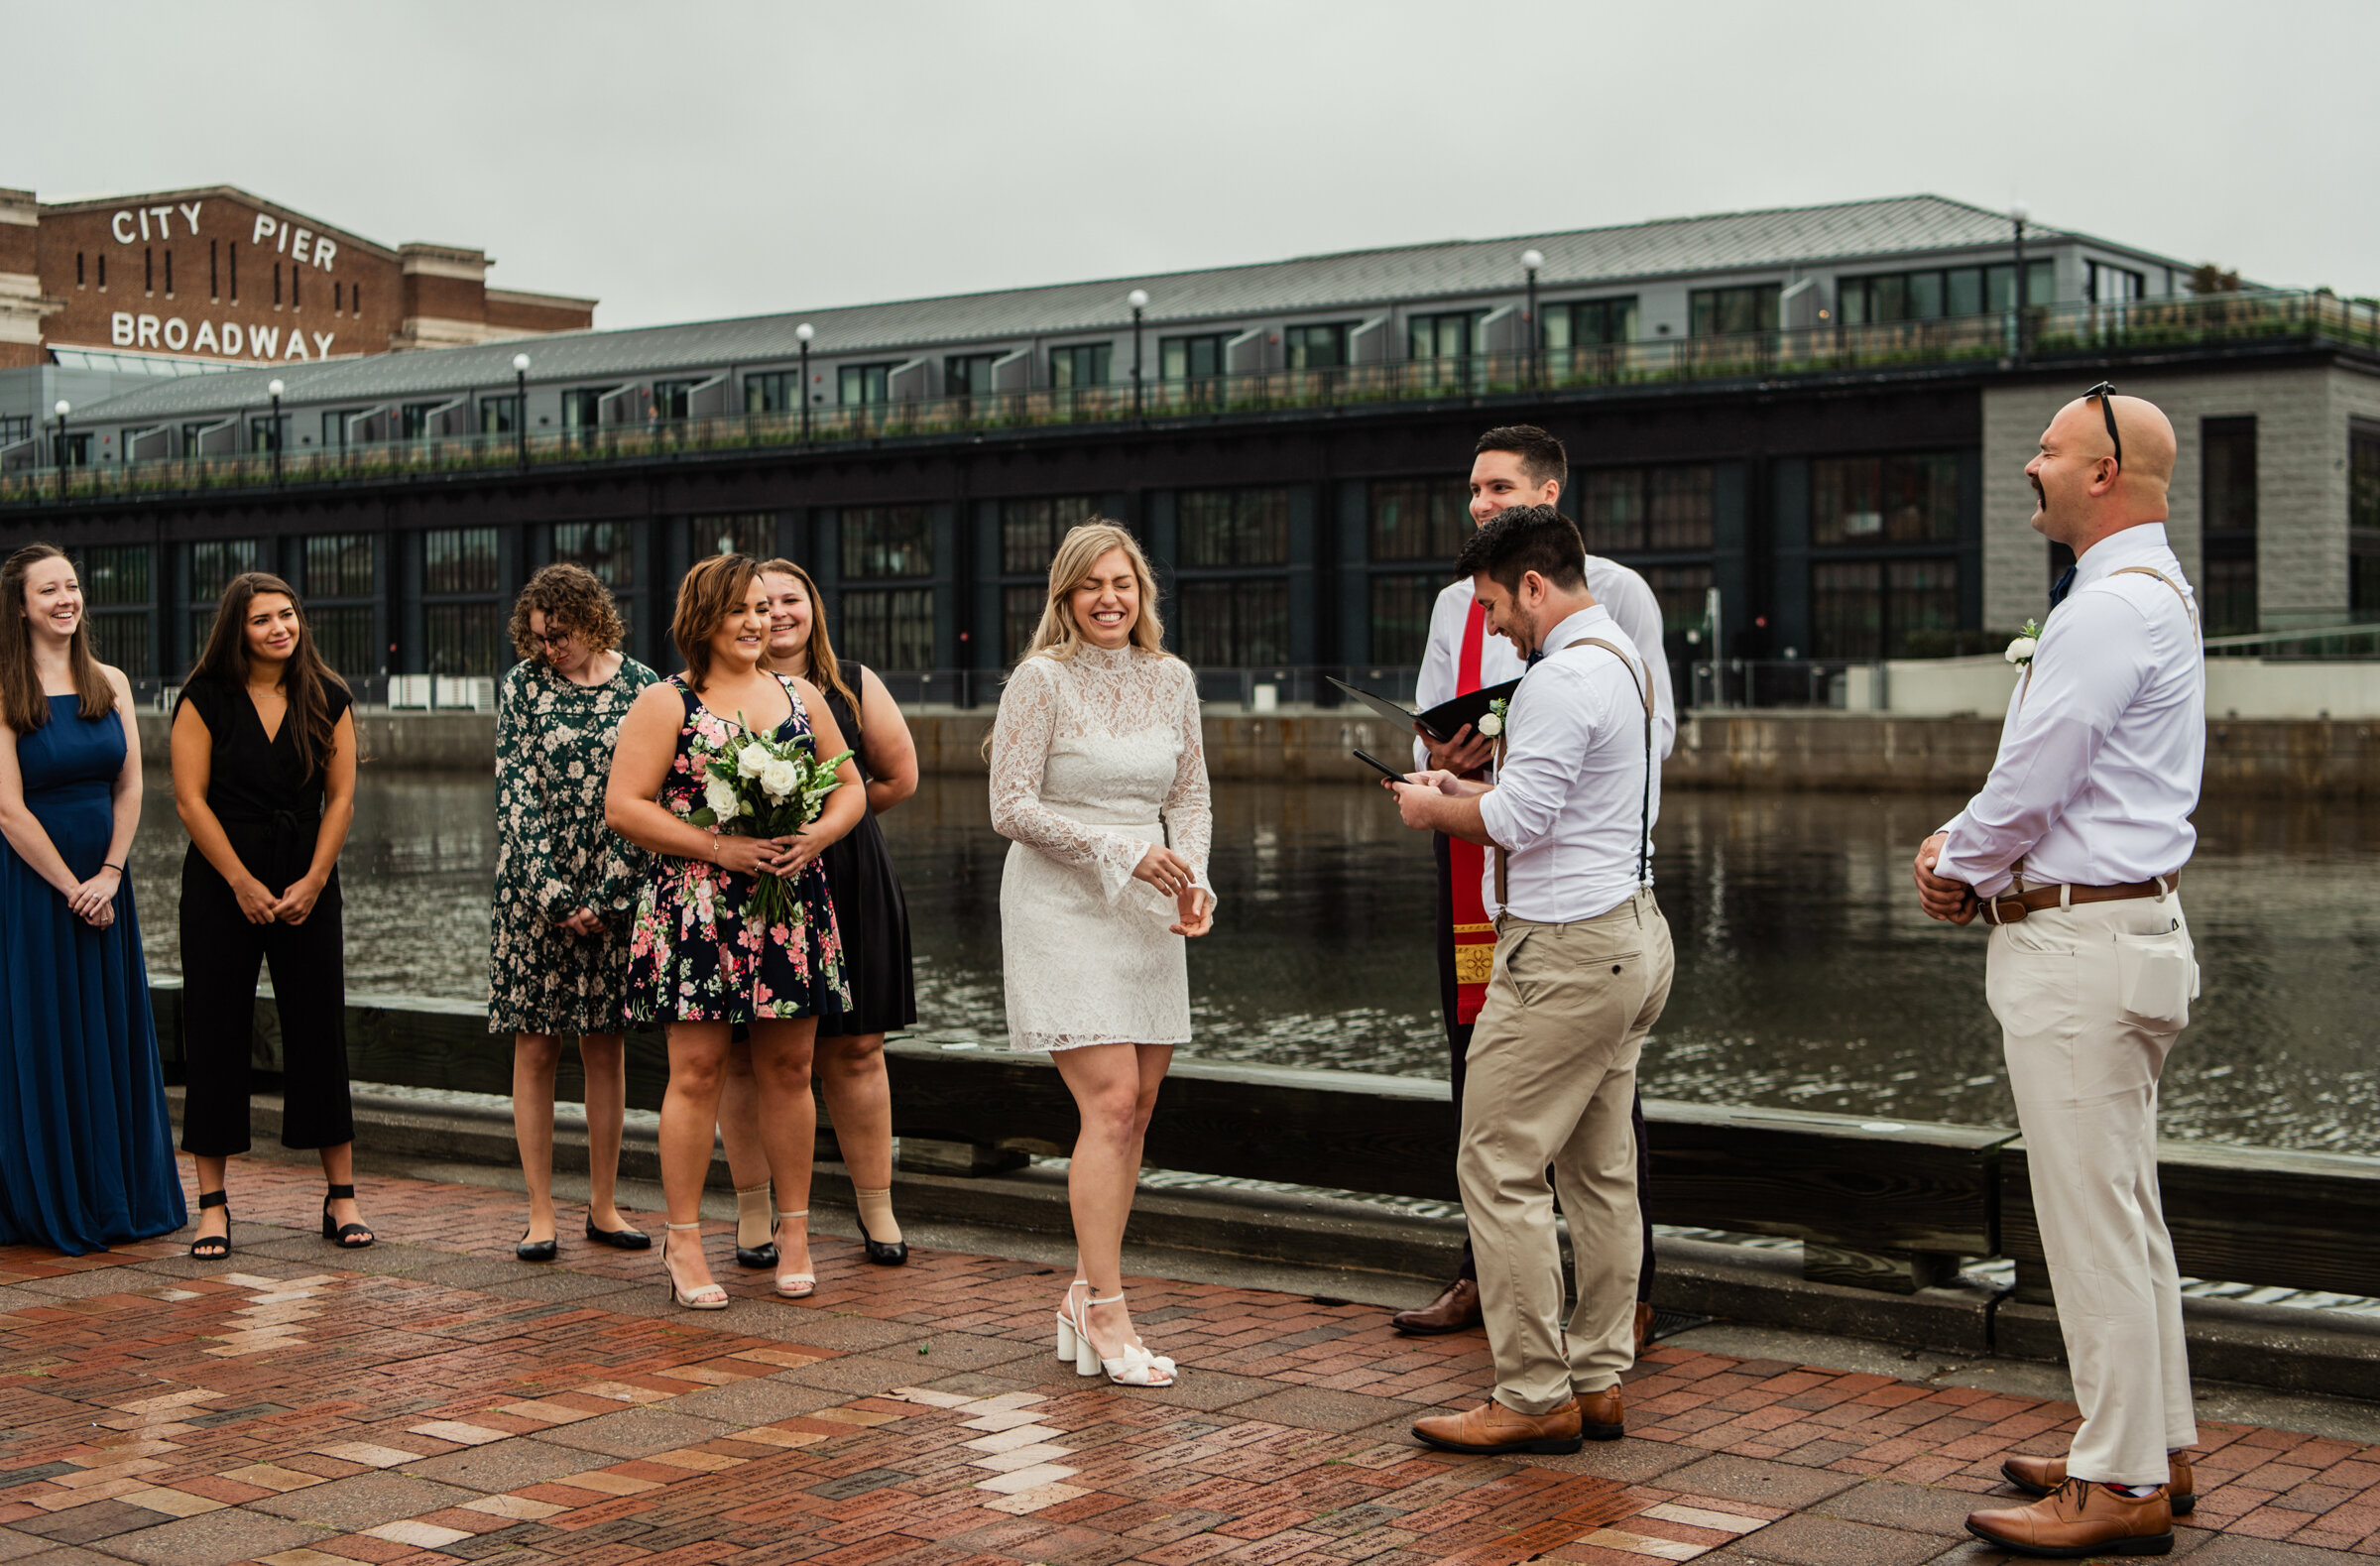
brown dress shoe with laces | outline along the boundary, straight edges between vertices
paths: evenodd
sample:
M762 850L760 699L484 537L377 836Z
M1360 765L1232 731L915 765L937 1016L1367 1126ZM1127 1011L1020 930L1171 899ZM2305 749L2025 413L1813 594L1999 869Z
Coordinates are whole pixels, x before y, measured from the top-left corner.
M1574 1401L1579 1410L1581 1435L1586 1439L1602 1441L1619 1439L1624 1433L1624 1419L1621 1388L1617 1384L1601 1391L1578 1394Z
M1395 1313L1391 1318L1391 1325L1397 1332L1409 1335L1438 1335L1479 1328L1484 1325L1479 1287L1475 1279L1459 1276L1431 1303L1421 1308Z
M2165 1488L2138 1499L2118 1494L2103 1484L2070 1478L2052 1493L2026 1506L1973 1512L1966 1518L1967 1531L1991 1545L2018 1554L2056 1558L2113 1555L2161 1555L2170 1552L2174 1543L2172 1515Z
M2048 1496L2067 1481L2067 1458L2015 1455L2003 1461L2002 1474L2012 1486L2031 1496ZM2168 1492L2171 1511L2177 1516L2189 1514L2195 1509L2195 1477L2189 1453L2178 1452L2169 1455L2169 1475Z
M1411 1432L1425 1445L1445 1451L1484 1455L1521 1452L1556 1455L1577 1453L1583 1447L1579 1402L1574 1398L1545 1415L1532 1416L1516 1412L1491 1399L1460 1414L1431 1416L1416 1421Z

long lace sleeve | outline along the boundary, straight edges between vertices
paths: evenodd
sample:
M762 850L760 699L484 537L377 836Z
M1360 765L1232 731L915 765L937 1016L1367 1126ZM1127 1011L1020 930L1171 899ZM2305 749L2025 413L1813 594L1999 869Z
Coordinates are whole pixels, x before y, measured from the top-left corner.
M1097 868L1105 896L1112 902L1128 884L1149 845L1120 834L1104 831L1051 810L1041 799L1043 772L1056 728L1060 673L1046 659L1032 658L1020 664L1005 689L995 721L990 776L991 815L996 831L1063 863Z
M1160 816L1165 825L1169 846L1193 865L1200 884L1212 894L1213 888L1207 874L1212 834L1212 810L1210 786L1203 756L1203 725L1195 678L1184 664L1175 664L1180 676L1178 683L1178 717L1180 746L1174 782L1161 803Z

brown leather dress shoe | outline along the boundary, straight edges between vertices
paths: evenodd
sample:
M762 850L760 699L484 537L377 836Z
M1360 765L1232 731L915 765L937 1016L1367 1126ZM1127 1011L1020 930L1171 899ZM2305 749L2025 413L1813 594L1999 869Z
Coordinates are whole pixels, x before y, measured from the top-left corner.
M1484 1323L1478 1284L1474 1278L1458 1277L1431 1303L1418 1309L1394 1313L1390 1323L1397 1332L1409 1335L1436 1335L1480 1328Z
M1574 1401L1579 1411L1581 1435L1586 1439L1602 1441L1618 1439L1625 1433L1621 1387L1617 1384L1601 1391L1579 1394Z
M1440 1450L1482 1455L1521 1452L1558 1455L1575 1453L1582 1449L1581 1412L1576 1398L1541 1416L1522 1415L1492 1399L1460 1414L1431 1416L1415 1421L1413 1435L1424 1444Z
M2013 1455L2003 1462L2002 1473L2011 1485L2029 1496L2048 1496L2067 1481L2067 1458ZM2177 1516L2189 1514L2195 1509L2195 1477L2189 1453L2174 1453L2169 1456L2169 1478L2168 1491L2171 1512Z
M1965 1519L1969 1533L2003 1550L2026 1555L2057 1558L2110 1555L2163 1555L2173 1548L2172 1514L2164 1487L2147 1497L2135 1499L2114 1493L2104 1484L2069 1479L2051 1494L2023 1507L1977 1511Z

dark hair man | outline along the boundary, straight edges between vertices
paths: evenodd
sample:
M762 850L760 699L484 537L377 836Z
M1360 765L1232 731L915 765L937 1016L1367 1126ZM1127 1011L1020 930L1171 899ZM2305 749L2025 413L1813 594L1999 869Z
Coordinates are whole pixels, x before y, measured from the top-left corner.
M1449 1046L1452 1089L1459 1106L1465 1089L1468 1043L1487 990L1493 933L1484 909L1485 853L1480 847L1441 835L1432 841L1438 869L1436 916L1442 1009ZM1460 694L1510 680L1523 672L1523 653L1488 633L1468 577L1449 583L1434 604L1429 636L1416 687L1417 706L1425 709ZM1476 527L1514 506L1557 506L1567 486L1568 457L1561 441L1536 424L1492 427L1478 438L1470 481L1470 512ZM1666 759L1673 743L1676 711L1667 660L1663 655L1661 607L1641 575L1616 561L1585 554L1587 586L1652 667L1657 707L1657 750ZM1396 1330L1418 1336L1477 1328L1481 1321L1475 1260L1468 1239L1456 1276L1431 1304L1391 1316ZM1415 765L1472 776L1486 765L1489 745L1465 729L1442 744L1416 743ZM1641 1299L1649 1300L1653 1272L1649 1224L1642 1235ZM1639 1342L1650 1328L1649 1302L1636 1313Z
M2197 1439L2175 1256L2161 1210L2156 1153L2157 1082L2199 989L2199 970L2177 888L2191 852L2205 750L2205 682L2197 606L2164 527L2177 441L2157 407L2100 385L2054 416L2026 472L2040 501L2031 525L2078 556L2051 594L2051 611L2011 700L1992 774L1964 811L1922 845L1913 870L1928 914L1964 925L1980 910L1992 925L1985 994L2003 1032L2010 1084L2028 1152L2033 1196L2082 1421L2065 1458L2010 1456L2002 1473L2040 1502L1970 1514L1968 1529L1997 1548L2033 1555L2164 1554L2172 1548L2173 1516L2196 1499L2188 1450Z
M1549 507L1519 507L1488 521L1460 558L1490 630L1534 658L1505 711L1493 783L1433 769L1391 785L1406 823L1491 849L1492 973L1471 1042L1457 1170L1478 1256L1483 1311L1494 1361L1494 1395L1479 1408L1417 1421L1415 1438L1437 1449L1477 1453L1565 1452L1624 1433L1619 1376L1632 1364L1641 1225L1632 1106L1640 1044L1664 1008L1675 969L1669 930L1649 888L1650 835L1658 798L1655 698L1646 663L1590 591L1576 526ZM1557 1188L1573 1239L1578 1302L1568 1321L1553 1199Z

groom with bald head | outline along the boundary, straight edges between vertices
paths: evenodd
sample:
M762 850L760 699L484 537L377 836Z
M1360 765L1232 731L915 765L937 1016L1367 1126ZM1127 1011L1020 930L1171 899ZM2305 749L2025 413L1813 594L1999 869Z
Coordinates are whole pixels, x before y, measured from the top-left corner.
M2036 1503L1974 1512L1968 1530L2005 1551L2056 1557L2169 1552L2174 1518L2196 1500L2188 1450L2197 1439L2174 1250L2161 1212L2156 1153L2158 1080L2198 992L2198 967L2177 885L2191 854L2205 745L2204 680L2197 603L2164 528L2177 441L2157 407L2103 383L2058 411L2025 472L2039 500L2033 528L2075 551L2077 562L2053 588L2045 625L2012 694L1993 771L1965 810L1922 845L1913 870L1924 911L1940 920L1990 924L1985 996L2001 1027L2042 1240L2082 1423L2065 1457L2010 1455L2001 1472Z

